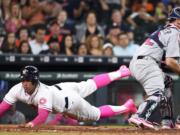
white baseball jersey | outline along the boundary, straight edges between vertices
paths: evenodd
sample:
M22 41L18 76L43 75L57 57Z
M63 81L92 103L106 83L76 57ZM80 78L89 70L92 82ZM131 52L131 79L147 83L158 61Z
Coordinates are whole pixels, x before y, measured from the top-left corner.
M99 109L91 105L85 100L83 99L92 93L96 90L96 85L94 81L90 79L89 80L80 82L79 83L71 82L55 84L63 90L59 89L53 85L51 86L46 85L42 83L39 83L36 88L32 95L27 94L22 86L22 83L20 83L11 88L9 92L5 95L4 101L10 104L12 104L16 102L17 101L21 101L28 104L32 104L38 107L39 108L45 109L52 112L60 113L64 113L68 115L72 116L80 120L99 120L100 114L100 113Z

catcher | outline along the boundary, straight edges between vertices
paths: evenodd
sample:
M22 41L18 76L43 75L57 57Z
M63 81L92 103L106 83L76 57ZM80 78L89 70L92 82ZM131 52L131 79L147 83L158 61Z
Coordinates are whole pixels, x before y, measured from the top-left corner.
M155 129L153 122L149 121L149 119L153 112L155 112L158 107L161 112L161 117L162 119L161 124L163 129L169 129L174 127L173 118L172 94L172 81L171 77L165 74L162 70L160 66L162 61L164 61L165 65L170 69L179 75L180 75L180 67L179 63L180 53L180 7L175 7L172 11L168 17L169 23L163 27L160 28L152 34L149 37L138 50L134 56L130 63L130 69L131 73L142 85L147 95L147 99L139 106L137 113L130 118L129 122L137 126L141 127L145 127Z

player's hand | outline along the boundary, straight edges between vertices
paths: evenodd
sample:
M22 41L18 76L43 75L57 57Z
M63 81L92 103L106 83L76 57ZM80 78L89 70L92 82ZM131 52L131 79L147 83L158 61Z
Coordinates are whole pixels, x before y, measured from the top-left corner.
M30 128L34 127L34 124L31 122L29 122L26 124L25 125L26 128Z
M19 123L18 128L25 128L25 124L20 124Z

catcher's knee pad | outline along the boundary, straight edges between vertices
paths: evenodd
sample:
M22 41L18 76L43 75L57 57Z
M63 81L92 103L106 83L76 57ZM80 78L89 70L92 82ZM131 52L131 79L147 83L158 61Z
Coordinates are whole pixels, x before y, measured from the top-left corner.
M165 87L165 89L170 89L172 92L173 88L172 90L173 84L173 80L169 75L165 75L164 83Z
M165 77L165 83L164 81L165 87L165 89L163 95L161 97L160 111L161 113L162 119L172 119L173 117L173 99L172 94L173 90L172 86L173 88L173 81L171 77L167 75Z
M137 114L138 112L139 117L144 118L142 119L148 120L152 114L152 113L156 111L161 101L161 94L159 93L154 93L154 94L150 96L139 106L138 110Z
M174 114L173 111L173 102L172 97L163 97L160 104L160 111L162 119L172 119Z

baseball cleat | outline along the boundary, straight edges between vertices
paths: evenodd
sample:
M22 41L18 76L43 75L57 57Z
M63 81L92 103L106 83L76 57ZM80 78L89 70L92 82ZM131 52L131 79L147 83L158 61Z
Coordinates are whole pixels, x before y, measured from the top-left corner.
M161 125L161 129L171 129L175 127L173 121L168 119L163 119L161 123L162 127Z
M137 111L137 109L133 100L131 99L129 99L129 101L128 99L124 105L125 106L130 109L128 110L132 113L136 113Z
M134 125L135 126L140 128L144 128L142 123L139 119L138 121L138 118L134 118L132 117L128 119L128 121L129 123Z
M180 124L177 124L176 122L175 127L176 129L180 129Z
M176 123L175 127L178 129L180 129L180 115L178 115L176 119Z
M152 123L141 118L136 118L130 117L132 118L128 119L128 122L131 124L135 125L137 127L144 129L152 129L157 130L157 127L152 124Z
M173 129L169 126L164 125L160 128L163 129Z
M124 65L123 65L119 68L120 74L121 72L121 77L126 77L131 75L129 68L128 68Z

